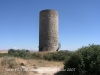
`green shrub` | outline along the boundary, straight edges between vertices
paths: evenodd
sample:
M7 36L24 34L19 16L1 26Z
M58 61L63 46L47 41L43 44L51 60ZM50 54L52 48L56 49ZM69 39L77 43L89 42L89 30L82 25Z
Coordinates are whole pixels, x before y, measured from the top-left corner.
M21 50L17 49L19 50L9 49L8 52L9 57L10 56L19 57L27 59L30 58L30 51L28 50L21 49L23 50Z
M43 56L43 57L45 60L49 60L49 61L53 60L53 53L48 53Z
M75 71L72 71L70 72L66 70L65 74L68 75L66 74L71 75L99 75L100 71L100 45L95 45L93 44L85 47L83 47L79 49L70 56L71 57L66 58L64 65L65 70L66 69L71 68L76 68Z
M38 53L31 53L31 54L30 58L41 59L42 59L42 55Z
M49 60L50 62L50 60L57 61L63 61L69 56L73 53L67 50L63 51L62 49L62 51L52 52L43 54L41 53L30 53L30 51L28 50L21 50L17 49L19 50L9 49L8 52L9 57L10 56L19 57L27 59L31 58L32 59L33 58L38 59L36 58L41 59Z
M64 51L59 51L55 53L56 52L52 53L54 52L45 54L43 58L46 60L50 60L48 61L52 60L57 61L63 61L69 56L73 53L67 50Z
M9 55L6 53L0 53L0 57L3 57Z
M66 59L67 57L71 55L72 52L71 52L67 50L63 51L65 50L61 51L56 52L58 53L53 54L53 59L58 61L62 61Z

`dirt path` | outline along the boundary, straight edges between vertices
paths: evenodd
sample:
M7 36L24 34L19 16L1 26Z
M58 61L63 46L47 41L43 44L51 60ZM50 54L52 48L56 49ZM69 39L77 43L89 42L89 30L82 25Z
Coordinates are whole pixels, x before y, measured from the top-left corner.
M53 75L62 69L60 68L62 67L42 67L35 69L35 73L36 72L38 73L35 75Z
M54 67L40 67L31 69L27 69L25 70L29 71L29 75L33 75L31 74L38 75L53 75L58 72L61 71L62 67L58 67L56 66Z

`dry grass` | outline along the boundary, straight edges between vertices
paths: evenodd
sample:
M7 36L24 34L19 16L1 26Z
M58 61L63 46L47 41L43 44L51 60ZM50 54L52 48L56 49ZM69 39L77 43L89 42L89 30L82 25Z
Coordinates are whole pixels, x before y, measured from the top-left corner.
M39 67L54 67L58 66L61 67L59 66L63 67L63 62L60 62L48 61L40 59L30 59L28 60L27 58L27 60L19 58L11 57L3 57L1 58L0 59L0 67L1 71L0 69L0 75L32 75L33 73L32 72L18 71L5 71L8 70L4 68L6 68L10 69L14 67L9 67L9 65L10 65L14 66L15 65L14 69L15 68L21 68L21 66L22 62L25 66L26 67L30 69L36 68L35 69ZM7 64L4 64L5 63ZM9 63L10 63L11 64L9 64Z
M9 57L3 57L1 58L0 59L0 67L1 71L0 69L0 75L27 75L28 73L27 72L13 71L8 71L9 68L10 70L16 68L20 68L20 63L22 63L26 61L24 60L19 58Z
M30 64L30 66L42 67L46 67L59 66L63 66L63 62L60 62L48 61L40 59L37 60L35 59L31 60L27 60L28 64Z

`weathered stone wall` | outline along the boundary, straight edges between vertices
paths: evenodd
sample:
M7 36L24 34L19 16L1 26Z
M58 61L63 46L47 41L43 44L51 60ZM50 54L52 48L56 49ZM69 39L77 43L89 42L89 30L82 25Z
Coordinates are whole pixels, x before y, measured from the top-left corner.
M43 10L41 11L40 12L40 18L39 22L40 20L39 24L40 22L39 27L39 51L56 51L58 48L58 12L54 10Z

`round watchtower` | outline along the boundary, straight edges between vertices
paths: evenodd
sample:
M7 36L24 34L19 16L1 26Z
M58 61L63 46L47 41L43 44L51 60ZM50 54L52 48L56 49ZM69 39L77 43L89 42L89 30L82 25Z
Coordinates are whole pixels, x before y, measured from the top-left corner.
M40 11L40 19L39 22L40 20L39 25L39 51L56 51L58 48L58 12L54 10L46 9L48 10L44 10Z

